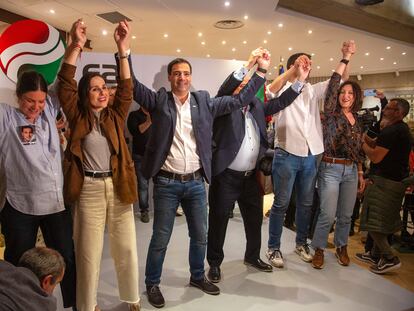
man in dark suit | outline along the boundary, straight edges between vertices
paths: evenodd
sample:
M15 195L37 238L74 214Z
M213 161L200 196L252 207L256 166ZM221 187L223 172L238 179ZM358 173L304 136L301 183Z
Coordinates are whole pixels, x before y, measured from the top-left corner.
M229 114L215 119L213 129L212 183L209 189L209 223L207 257L210 268L208 275L211 282L218 283L221 278L220 266L224 257L223 247L230 213L236 200L240 209L244 224L247 243L244 258L244 263L261 271L272 272L272 266L260 260L261 234L261 228L263 216L262 199L256 177L256 168L259 161L268 148L265 117L274 114L291 104L299 94L309 71L305 58L297 59L295 66L299 80L288 89L278 98L272 99L265 104L255 97L246 108L236 110ZM217 97L229 94L239 94L249 79L239 80L243 76L237 71L230 75L220 88ZM256 54L261 54L260 49L253 51L245 68L250 69Z
M167 69L168 73L168 79L171 85L171 93L162 88L157 92L150 90L134 78L134 99L141 105L149 111L153 123L152 130L145 153L143 164L143 174L148 179L153 177L154 185L154 217L153 232L148 251L146 266L146 283L149 302L156 307L162 307L166 304L159 287L161 273L168 243L172 232L176 210L180 203L185 213L190 237L189 258L191 276L189 285L197 287L209 294L216 295L220 293L219 288L208 281L204 274L204 263L207 241L207 208L204 177L208 183L211 178L211 161L212 127L214 118L229 113L248 104L265 81L263 72L269 67L269 60L266 55L261 55L259 70L241 92L237 95L212 98L204 91L190 92L192 69L190 64L187 60L179 58L170 62Z

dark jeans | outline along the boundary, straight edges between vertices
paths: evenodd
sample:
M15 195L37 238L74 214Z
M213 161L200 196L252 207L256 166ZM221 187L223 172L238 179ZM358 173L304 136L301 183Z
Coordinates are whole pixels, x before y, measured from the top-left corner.
M177 209L180 203L184 211L187 222L190 240L189 253L189 260L191 277L196 280L203 279L204 275L204 262L207 243L207 207L205 186L203 178L186 182L182 182L164 177L157 176L153 178L154 184L154 213L153 232L148 251L146 264L145 279L146 286L155 285L159 285L161 276L163 264L168 244L172 233Z
M57 213L41 216L24 214L16 210L6 201L4 208L0 215L0 219L5 240L6 247L4 255L4 259L15 265L17 265L20 258L25 251L35 247L38 230L40 226L46 246L56 250L61 254L65 261L66 267L64 277L61 284L62 295L65 309L76 305L76 275L74 251L74 247L72 237L72 219L70 210L66 210Z
M210 266L220 266L224 257L223 249L230 211L233 209L235 201L237 201L240 209L244 224L247 243L244 259L253 261L259 258L261 245L261 229L263 217L263 198L260 194L258 185L255 174L248 177L244 177L233 171L227 169L220 174L213 177L211 185L209 189L209 224L207 254L207 260Z
M141 156L137 154L133 154L133 159L135 167L136 177L137 175L138 186L139 208L141 212L148 211L149 207L149 197L148 192L149 182L142 174L142 162L143 156Z

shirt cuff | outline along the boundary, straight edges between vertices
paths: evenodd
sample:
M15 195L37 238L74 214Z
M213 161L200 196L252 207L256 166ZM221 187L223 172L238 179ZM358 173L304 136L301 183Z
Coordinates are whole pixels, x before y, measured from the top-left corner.
M272 99L276 97L276 94L270 91L270 84L268 84L265 89L265 93L267 98Z
M241 68L235 71L234 70L233 77L239 81L243 81L244 77L246 76L249 71L247 68L243 67L241 67Z
M305 84L306 83L301 82L297 80L291 85L291 87L295 92L299 94L303 88Z

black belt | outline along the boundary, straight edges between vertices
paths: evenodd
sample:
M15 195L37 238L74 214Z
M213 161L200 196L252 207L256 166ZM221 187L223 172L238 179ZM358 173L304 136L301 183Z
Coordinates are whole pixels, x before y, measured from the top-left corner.
M111 177L112 175L112 171L103 172L95 171L86 171L84 172L85 176L96 178L100 178Z
M240 177L249 177L255 174L256 171L255 170L243 171L238 171L227 168L226 170L232 174Z
M182 174L174 173L162 170L160 170L156 176L164 177L170 179L176 180L184 183L189 181L196 180L202 178L202 174L201 169L191 173L186 174Z

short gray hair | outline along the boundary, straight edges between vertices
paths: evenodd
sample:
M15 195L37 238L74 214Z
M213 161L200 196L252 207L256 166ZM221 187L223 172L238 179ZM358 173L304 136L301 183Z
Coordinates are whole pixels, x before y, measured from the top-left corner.
M18 266L27 268L33 272L38 278L41 283L45 277L52 274L52 282L56 283L57 279L61 276L64 271L65 267L65 263L63 258L60 253L53 249L45 247L35 247L25 252L21 257L18 263Z

